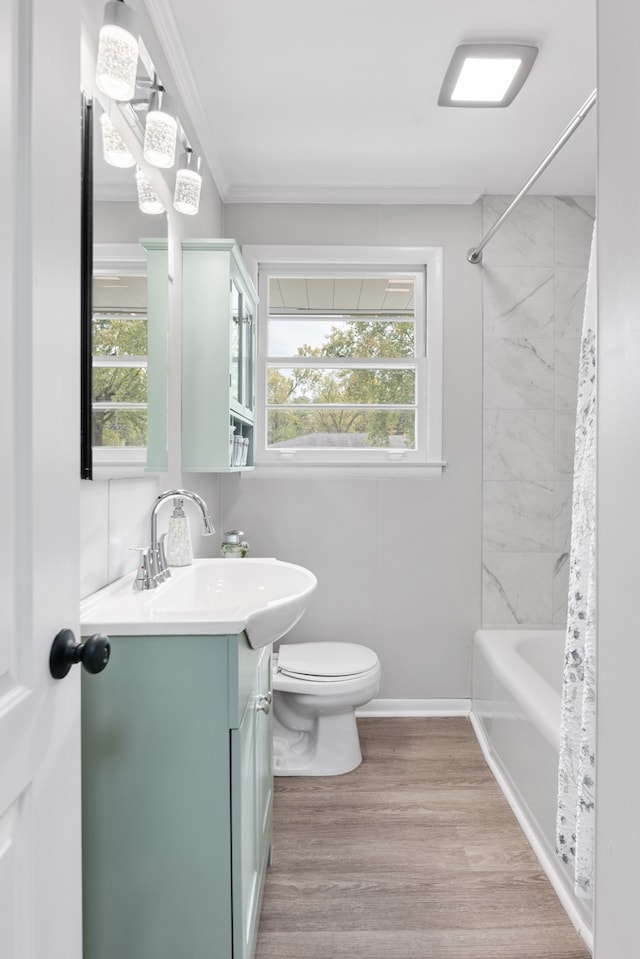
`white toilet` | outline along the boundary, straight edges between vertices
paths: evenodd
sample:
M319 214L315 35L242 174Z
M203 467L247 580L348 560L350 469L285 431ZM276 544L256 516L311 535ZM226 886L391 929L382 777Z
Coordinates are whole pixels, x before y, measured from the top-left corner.
M273 759L275 775L327 776L346 773L356 768L362 760L355 715L356 708L370 701L378 692L381 668L376 652L366 647L347 643L321 642L281 645L273 663L273 726L274 742Z

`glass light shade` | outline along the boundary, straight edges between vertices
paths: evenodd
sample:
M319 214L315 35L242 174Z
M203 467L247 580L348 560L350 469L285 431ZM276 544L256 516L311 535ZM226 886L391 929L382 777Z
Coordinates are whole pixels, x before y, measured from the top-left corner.
M96 67L96 85L99 90L113 99L120 101L129 101L134 97L135 91L138 54L138 40L133 11L119 0L109 0L105 7L103 24L100 31Z
M164 212L164 206L142 170L139 167L136 172L136 180L137 186L139 207L142 212L148 214L159 214Z
M126 168L134 166L136 161L119 133L115 128L106 113L103 113L100 118L102 132L103 154L105 161L112 166L122 168Z
M143 149L143 155L146 161L154 166L161 168L171 168L175 161L175 153L177 134L177 119L169 110L169 98L161 91L155 91L152 95L145 123L145 129Z
M183 155L176 177L173 205L177 212L188 215L194 215L198 213L202 183L202 178L199 172L200 162L199 158L194 157L193 153L189 152Z

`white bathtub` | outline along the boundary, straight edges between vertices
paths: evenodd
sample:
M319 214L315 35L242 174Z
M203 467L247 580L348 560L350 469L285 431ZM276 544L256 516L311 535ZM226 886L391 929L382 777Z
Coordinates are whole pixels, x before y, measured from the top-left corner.
M586 943L592 948L590 904L576 898L568 872L555 853L555 826L562 676L565 630L512 630L486 629L477 631L474 637L472 719L479 740L490 766L564 906Z

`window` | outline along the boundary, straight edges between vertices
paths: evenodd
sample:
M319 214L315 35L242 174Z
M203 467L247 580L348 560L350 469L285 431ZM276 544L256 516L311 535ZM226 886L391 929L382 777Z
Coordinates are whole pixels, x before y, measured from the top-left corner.
M96 465L136 466L145 464L147 440L147 282L145 275L129 275L96 273L93 280L92 341L92 443Z
M440 249L326 248L247 248L242 251L257 270L259 295L258 348L255 461L259 471L262 467L290 472L297 467L380 468L387 472L394 467L410 472L413 467L429 467L438 474L441 467L441 253Z

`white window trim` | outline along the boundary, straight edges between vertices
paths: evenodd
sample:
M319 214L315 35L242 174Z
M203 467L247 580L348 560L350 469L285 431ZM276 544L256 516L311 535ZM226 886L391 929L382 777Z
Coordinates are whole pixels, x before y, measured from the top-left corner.
M258 400L255 407L255 470L242 475L244 479L271 477L366 476L439 478L446 463L442 458L443 370L443 247L377 247L337 246L243 245L242 252L247 268L259 292L257 378ZM293 463L281 454L279 460L266 462L261 456L265 433L264 375L264 354L262 350L266 335L263 311L267 306L261 267L270 271L293 266L302 269L306 266L366 267L375 265L395 267L399 269L426 268L425 305L428 321L426 325L426 377L419 377L420 389L427 393L418 397L419 412L426 410L426 427L424 439L424 456L420 461L398 462L377 451L357 451L358 462L331 462L328 456L313 462Z

